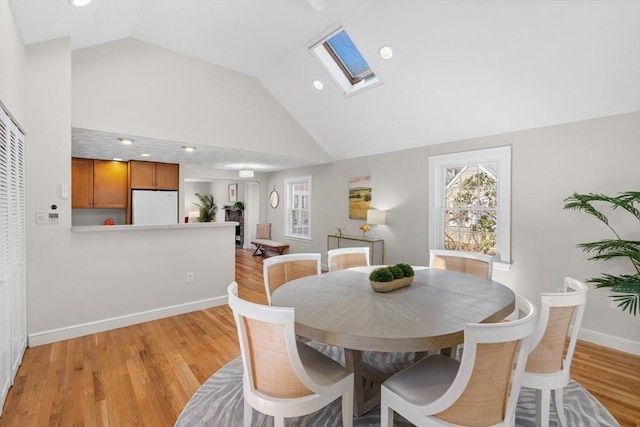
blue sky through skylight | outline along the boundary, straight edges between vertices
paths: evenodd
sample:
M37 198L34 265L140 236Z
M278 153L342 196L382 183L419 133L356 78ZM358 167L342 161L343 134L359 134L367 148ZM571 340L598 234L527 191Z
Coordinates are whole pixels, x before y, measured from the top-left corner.
M352 80L363 78L365 78L372 73L370 67L344 29L327 40L327 43L347 70Z

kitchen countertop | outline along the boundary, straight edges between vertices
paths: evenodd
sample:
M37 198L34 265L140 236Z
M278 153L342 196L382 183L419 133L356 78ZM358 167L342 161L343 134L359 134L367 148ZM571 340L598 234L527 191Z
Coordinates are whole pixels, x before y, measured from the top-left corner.
M189 229L200 228L235 227L239 223L235 222L212 222L208 223L186 223L162 225L119 225L107 226L103 225L97 226L71 226L71 232L105 232L128 231L158 230L169 229L182 229L189 228Z

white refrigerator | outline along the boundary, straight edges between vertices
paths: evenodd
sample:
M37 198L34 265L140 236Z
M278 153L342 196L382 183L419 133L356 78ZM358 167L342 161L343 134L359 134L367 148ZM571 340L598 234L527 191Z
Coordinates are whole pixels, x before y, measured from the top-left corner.
M142 190L132 190L132 223L135 225L155 225L178 224L178 191Z

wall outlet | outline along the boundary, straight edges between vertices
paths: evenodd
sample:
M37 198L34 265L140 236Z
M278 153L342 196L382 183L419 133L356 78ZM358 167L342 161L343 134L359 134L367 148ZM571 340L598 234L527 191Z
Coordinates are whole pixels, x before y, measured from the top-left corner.
M186 278L186 283L193 283L194 281L194 273L192 272L188 272Z

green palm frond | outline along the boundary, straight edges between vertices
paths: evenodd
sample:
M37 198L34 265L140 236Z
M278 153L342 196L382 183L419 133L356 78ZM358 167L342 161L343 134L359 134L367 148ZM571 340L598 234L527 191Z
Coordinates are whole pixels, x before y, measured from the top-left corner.
M213 195L209 194L204 195L200 193L195 193L196 197L200 200L200 203L192 203L199 208L199 215L198 222L209 222L213 220L218 209L216 204L215 204Z
M601 194L581 194L575 193L566 199L564 209L579 210L595 217L605 224L615 235L617 239L607 239L595 242L582 243L578 245L587 253L594 254L589 260L609 260L615 258L628 258L632 263L637 273L632 275L626 274L614 275L603 273L600 277L586 280L597 288L608 288L613 293L611 297L624 312L628 310L630 314L637 315L640 308L640 241L622 239L610 224L607 217L591 203L598 202L608 203L612 210L620 208L632 214L636 219L640 220L640 210L635 206L640 203L640 191L628 191L612 197Z
M618 257L629 258L636 268L636 269L640 268L640 241L618 240L610 239L596 242L583 243L578 245L580 247L587 253L595 253L595 255L588 259L595 260L607 260Z

